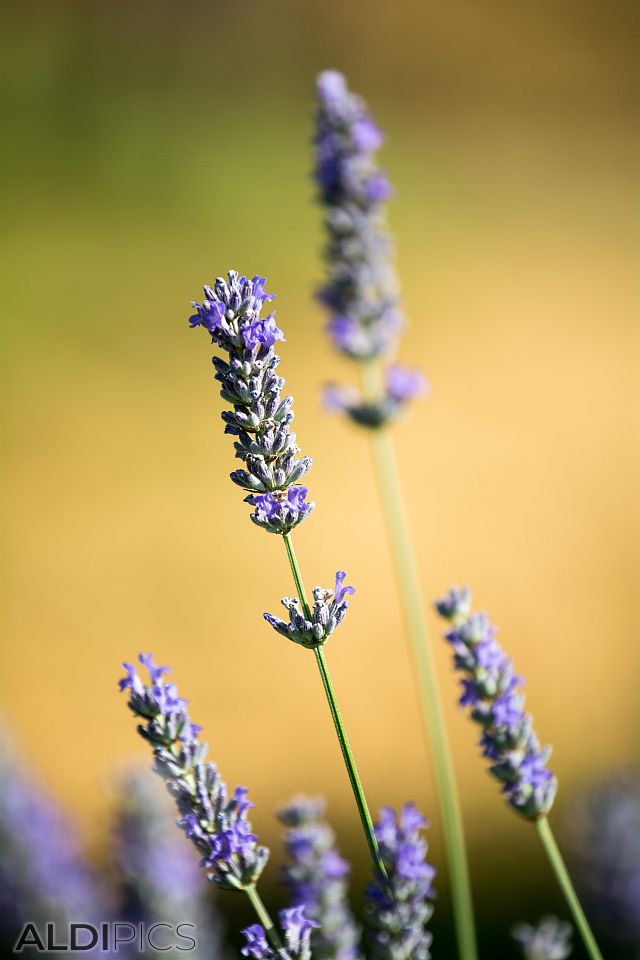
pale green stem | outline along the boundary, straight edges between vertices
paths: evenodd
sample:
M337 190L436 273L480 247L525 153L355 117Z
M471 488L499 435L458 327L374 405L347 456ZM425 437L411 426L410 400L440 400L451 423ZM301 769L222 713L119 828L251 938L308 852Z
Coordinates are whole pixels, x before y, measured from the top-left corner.
M374 866L383 881L388 879L386 870L380 854L370 813L364 791L349 743L322 646L315 646L313 650L322 681L324 690L330 709L336 732L358 811ZM283 537L297 592L306 618L311 621L311 610L290 533L286 533Z
M267 940L282 960L289 960L289 956L283 945L278 932L257 890L255 883L243 888L247 895L264 929Z
M562 856L547 818L543 817L534 823L557 880L565 898L583 942L591 960L603 960L602 955L590 927L574 888Z
M392 442L387 429L383 428L370 430L376 471L413 658L426 736L430 743L446 849L457 941L461 960L477 960L473 904L462 820L453 767L436 676L432 647L427 628L417 570ZM361 363L364 390L368 402L378 402L383 392L379 360Z

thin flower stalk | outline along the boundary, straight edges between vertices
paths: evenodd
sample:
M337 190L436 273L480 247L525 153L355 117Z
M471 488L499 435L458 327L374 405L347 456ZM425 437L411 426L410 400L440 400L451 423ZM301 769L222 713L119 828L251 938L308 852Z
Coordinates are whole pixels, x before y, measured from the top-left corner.
M282 536L297 591L297 598L284 598L283 602L289 613L289 625L269 614L264 616L277 632L283 633L295 642L313 650L362 825L373 862L381 877L385 878L385 867L380 855L365 795L348 739L322 646L344 618L348 605L345 596L355 591L343 585L344 572L337 573L334 591L315 587L313 610L310 605L294 550L291 531L310 516L315 504L307 500L308 489L299 483L311 466L310 457L301 457L291 425L293 418L293 397L281 395L285 381L275 373L280 361L274 350L275 343L285 340L283 332L277 325L274 312L262 319L263 304L275 298L265 290L265 277L255 276L250 280L230 270L227 281L219 276L212 286L205 286L204 302L192 304L196 312L188 319L192 328L202 326L226 357L214 356L213 361L222 398L233 408L222 413L226 432L234 437L236 456L243 462L243 468L233 471L230 479L246 492L245 501L252 506L251 520L265 531Z
M532 717L524 711L523 679L516 674L512 660L496 640L496 629L486 614L471 612L471 594L468 588L453 587L435 603L436 611L451 625L444 636L452 648L454 666L461 678L460 706L469 708L470 719L479 727L482 755L488 762L490 774L501 784L501 791L508 805L524 819L534 824L557 881L562 891L591 960L602 960L602 956L575 890L547 817L557 793L557 779L547 766L552 748L541 746L534 729Z
M382 362L394 349L403 325L392 258L392 244L386 228L385 204L392 192L386 175L377 167L376 154L384 139L362 99L348 90L344 76L330 70L318 76L317 87L318 100L314 141L315 173L319 201L324 212L327 241L325 251L326 279L317 296L328 312L327 332L337 351L358 364L362 388L330 384L325 389L325 404L330 411L342 413L354 423L369 429L376 475L392 553L416 677L425 734L430 745L445 842L458 945L462 960L477 960L473 904L462 817L415 558L392 441L388 429L411 401L429 388L422 374L394 363L385 367Z

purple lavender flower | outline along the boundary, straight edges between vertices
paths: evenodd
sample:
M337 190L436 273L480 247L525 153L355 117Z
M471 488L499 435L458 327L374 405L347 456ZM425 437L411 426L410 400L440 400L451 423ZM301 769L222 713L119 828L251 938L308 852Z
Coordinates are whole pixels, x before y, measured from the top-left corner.
M344 619L350 603L344 598L355 593L355 587L343 585L347 573L339 570L336 574L334 589L330 590L317 586L313 588L314 602L310 620L306 618L299 599L287 597L282 599L282 604L289 612L289 623L268 613L263 614L265 618L277 632L294 642L306 647L311 648L324 644Z
M523 680L515 674L512 661L495 640L496 629L485 614L469 613L471 595L468 589L452 588L445 597L435 602L435 608L442 617L452 622L453 628L445 635L454 652L454 665L461 674L461 705L470 707L470 716L482 729L480 744L484 755L490 762L490 773L503 784L503 792L508 803L526 819L535 820L547 814L551 808L557 791L557 781L546 765L551 752L551 747L542 748L532 727L532 718L524 712L524 697L519 690Z
M570 923L560 920L553 916L544 916L535 927L524 923L513 927L512 936L521 946L525 960L566 960L570 955L572 951L571 937L572 933L572 927Z
M295 960L311 960L311 950L310 945L311 931L319 925L306 916L303 907L294 907L282 910L279 915L280 922L284 935L288 955ZM278 953L269 945L264 928L258 923L245 928L242 932L247 944L241 948L242 956L256 960L279 960Z
M602 780L589 785L582 785L577 795L572 798L569 839L571 843L577 883L581 898L587 907L595 927L603 934L616 941L616 946L624 943L638 955L640 948L640 769L622 768L610 771Z
M25 765L22 757L4 733L0 739L0 940L9 952L24 924L31 921L41 929L47 920L62 928L72 921L98 922L110 919L112 906L107 891L102 888L90 866L80 841L76 824L66 817L45 786Z
M398 816L392 808L384 807L374 829L390 883L385 886L377 876L367 890L366 923L366 939L370 956L375 960L429 960L432 936L425 928L433 912L432 901L435 897L433 886L435 870L426 860L427 844L422 832L428 823L413 804L406 804Z
M144 922L149 926L157 922L192 923L197 931L198 945L192 953L193 960L213 960L222 956L221 921L211 897L205 895L206 888L202 885L196 859L175 832L175 818L171 815L169 798L149 772L130 768L119 779L118 803L113 828L111 850L120 893L120 917L132 923Z
M377 167L376 154L383 142L383 136L362 99L349 91L344 76L334 71L319 74L317 82L318 105L314 140L315 174L320 201L325 211L327 280L317 294L329 313L327 330L335 348L350 358L365 361L387 355L404 325L398 303L397 283L392 260L392 247L386 228L384 204L393 192L386 176ZM366 400L357 394L339 406L354 422L367 427L380 427L398 415L407 402L426 388L422 377L396 366L389 369L380 398Z
M228 271L228 281L218 277L212 287L205 285L205 299L202 304L194 303L195 313L188 319L192 328L202 325L211 335L212 339L228 356L228 360L216 355L213 360L223 399L232 404L232 409L222 412L226 432L235 437L236 456L244 462L245 468L232 471L231 480L249 493L245 500L255 508L250 517L257 525L270 532L284 534L306 519L315 506L312 502L305 502L307 488L296 486L312 465L309 457L297 458L296 435L291 431L293 397L280 397L285 381L275 374L279 359L274 351L275 342L285 339L272 314L262 319L260 315L264 302L274 298L265 292L265 278L256 275L250 280L234 271Z
M294 905L304 908L306 915L319 922L319 927L312 933L311 941L314 960L355 960L359 953L358 944L360 933L348 904L347 883L350 867L337 851L335 834L323 817L325 806L324 799L299 796L279 811L279 819L287 828L284 843L289 860L283 871L284 881L290 892Z
M164 680L169 668L156 666L150 654L141 654L139 658L150 674L150 683L145 686L133 665L124 664L127 676L120 681L120 689L129 691L128 705L134 715L143 721L138 727L138 733L152 745L156 771L166 782L180 813L179 826L201 854L201 865L206 867L210 880L220 887L231 890L242 889L255 884L268 859L269 849L259 845L246 815L253 805L248 801L246 788L237 787L231 797L214 764L205 761L208 746L199 740L200 727L192 723L187 710L187 701L179 697L175 685Z

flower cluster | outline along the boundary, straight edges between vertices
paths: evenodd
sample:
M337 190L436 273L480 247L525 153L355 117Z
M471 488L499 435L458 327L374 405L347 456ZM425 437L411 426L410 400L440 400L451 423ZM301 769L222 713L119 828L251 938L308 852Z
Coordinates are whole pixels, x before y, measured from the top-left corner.
M13 944L20 929L29 921L38 924L48 921L64 924L80 918L89 922L97 922L110 914L106 893L100 886L84 855L74 823L66 817L44 785L28 772L18 748L12 744L3 732L0 741L0 943L5 940Z
M523 680L515 674L512 661L495 640L496 629L485 614L470 613L471 596L468 589L452 588L447 595L434 603L438 613L452 624L452 629L445 636L453 648L455 668L462 674L460 705L470 707L470 717L483 729L480 742L484 756L490 761L490 771L502 784L507 802L520 814L531 821L537 819L550 811L557 791L557 781L546 765L551 752L551 747L542 748L532 726L532 717L524 712L524 697L519 690Z
M325 806L324 799L299 796L279 811L279 818L287 828L283 844L290 861L284 868L284 881L296 906L303 907L307 916L319 922L319 927L312 935L313 960L355 960L358 954L359 931L348 904L347 885L350 867L337 851L335 833L323 818Z
M210 879L218 886L227 889L241 889L255 883L268 860L269 850L258 844L247 815L253 804L248 801L246 788L237 787L231 797L214 764L205 761L207 746L199 740L200 728L192 722L187 711L187 701L180 697L174 684L164 680L169 668L154 665L151 654L141 654L139 660L149 671L150 683L145 686L133 665L125 663L126 677L120 681L120 689L129 691L128 705L134 715L142 720L137 732L152 746L156 771L165 781L176 802L180 815L178 825L192 841L200 853Z
M245 500L255 508L250 517L257 525L270 532L283 534L291 530L308 516L314 505L306 500L307 488L296 485L312 465L309 457L298 458L299 449L291 425L294 417L291 396L280 396L285 381L276 374L279 358L274 351L275 342L285 339L272 314L262 319L261 314L264 302L275 298L265 291L265 278L256 275L250 280L234 271L229 271L227 281L218 277L213 286L204 286L205 298L202 304L194 303L195 313L188 319L192 328L202 325L210 334L213 340L228 356L228 360L216 355L213 360L223 399L232 404L232 409L222 412L226 432L235 437L236 455L246 466L231 473L231 479L249 494Z
M610 770L605 778L589 786L582 786L571 805L570 837L580 894L595 924L604 934L634 946L637 953L640 948L640 770L632 767Z
M114 820L111 849L121 897L120 912L130 922L151 924L160 920L176 924L184 922L193 923L198 933L198 945L192 953L193 960L205 957L209 960L223 955L220 918L201 878L193 853L176 833L169 799L158 781L147 771L128 769L119 777L118 803Z
M347 574L343 571L337 571L333 591L317 586L313 588L314 603L311 612L311 619L307 619L298 598L284 597L281 602L289 614L289 623L268 613L264 613L264 617L276 631L290 640L307 648L311 648L324 644L342 622L350 603L344 598L355 593L355 587L343 585Z
M551 916L546 916L541 919L536 927L526 924L519 924L512 929L512 937L521 945L525 960L565 960L572 952L571 938L572 932L571 924Z
M367 928L366 937L370 955L375 960L429 960L432 937L425 927L433 912L432 901L435 897L433 886L435 870L426 860L427 844L423 834L427 822L413 804L406 804L398 815L390 808L383 808L375 828L376 837L388 877L388 884L377 877L367 890L366 922Z
M280 951L280 955L269 942L264 928L259 924L254 924L241 931L246 941L245 946L241 948L241 954L245 957L254 960L281 960L282 956L289 957L293 960L311 960L311 931L319 925L315 921L307 917L302 905L280 911L279 918L283 933L286 946L286 952Z
M317 294L329 312L328 332L335 347L347 357L365 361L388 354L404 322L398 304L397 283L392 260L392 249L385 222L385 202L393 192L386 177L378 168L375 156L383 141L382 134L361 98L349 91L344 77L333 70L319 75L317 82L318 103L314 141L315 177L319 190L319 199L325 211L325 223L328 239L325 251L328 278ZM329 409L345 412L356 424L376 428L395 418L409 400L425 390L425 382L421 375L398 366L391 366L377 398L364 399L355 388L328 387L324 396Z

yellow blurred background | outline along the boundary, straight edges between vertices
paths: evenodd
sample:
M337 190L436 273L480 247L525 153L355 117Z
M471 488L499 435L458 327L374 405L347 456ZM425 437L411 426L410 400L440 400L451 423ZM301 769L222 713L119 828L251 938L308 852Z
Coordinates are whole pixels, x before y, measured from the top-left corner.
M116 685L121 661L149 648L171 666L228 782L248 784L256 804L255 823L267 842L278 838L272 808L296 790L325 793L346 854L365 859L346 781L311 655L276 636L261 618L292 590L281 542L256 530L228 474L235 466L231 441L223 435L207 337L186 327L190 299L228 267L266 274L287 337L281 370L295 396L297 438L316 463L307 480L318 509L296 537L308 584L330 584L338 567L358 589L347 622L326 650L371 806L413 799L431 814L434 858L441 860L438 819L396 594L365 437L322 411L318 389L324 380L355 379L355 370L329 352L312 292L320 276L321 220L309 178L311 102L315 72L337 66L368 100L388 138L382 159L398 192L390 212L408 327L399 359L422 366L434 389L395 430L426 603L453 581L473 584L477 606L490 612L527 683L528 702L542 740L554 743L553 765L561 784L556 821L562 827L581 782L638 755L637 657L637 351L634 305L636 170L633 4L453 0L447 4L284 0L202 3L26 2L0 11L3 72L3 323L4 633L0 687L3 715L52 786L94 837L105 817L110 773L123 756L146 756ZM475 732L459 711L446 648L438 641L438 662L481 905L495 902L481 871L506 874L527 903L528 870L548 881L542 857L529 830L507 812L477 755Z

